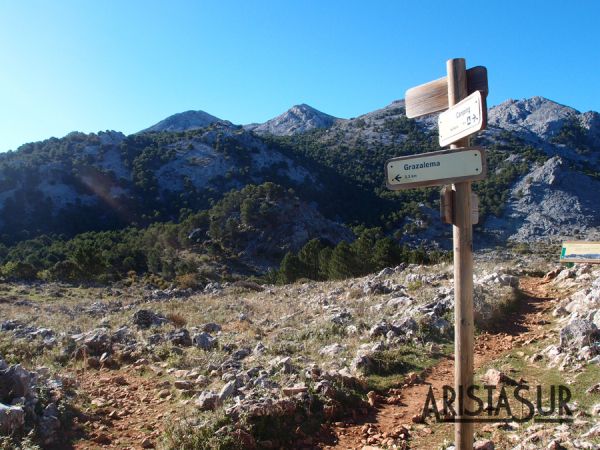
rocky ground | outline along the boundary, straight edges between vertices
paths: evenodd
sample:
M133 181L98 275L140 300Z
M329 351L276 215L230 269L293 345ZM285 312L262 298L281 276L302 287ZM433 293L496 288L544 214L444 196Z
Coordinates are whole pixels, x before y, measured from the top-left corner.
M199 293L174 289L160 290L131 281L106 288L46 284L30 285L0 284L0 432L0 446L22 448L180 448L449 448L452 441L452 425L419 418L430 385L437 393L443 384L452 384L453 283L451 265L423 266L410 265L390 268L366 277L336 282L308 282L285 286L260 286L254 283L210 284ZM565 384L571 389L575 422L568 424L515 423L476 426L478 448L597 448L600 443L600 399L599 340L600 270L587 266L557 270L542 261L523 256L500 261L489 255L476 261L475 294L477 380L509 385L514 380L534 385Z

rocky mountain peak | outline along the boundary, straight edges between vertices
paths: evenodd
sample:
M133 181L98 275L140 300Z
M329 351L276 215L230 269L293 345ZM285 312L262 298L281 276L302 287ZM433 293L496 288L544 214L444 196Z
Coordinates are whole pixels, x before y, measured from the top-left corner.
M143 132L157 132L161 131L176 132L197 129L205 127L221 120L218 118L201 110L190 110L172 115L152 126L142 131Z
M548 138L554 135L558 132L568 118L581 114L573 108L565 106L543 97L536 96L528 99L517 100L511 99L489 109L488 120L488 125L515 131L519 131L526 129L543 138Z
M270 134L282 136L287 136L301 133L318 128L327 128L333 125L338 119L335 117L324 113L306 104L300 104L294 106L282 114L264 123L247 125L245 128L253 131L259 134Z

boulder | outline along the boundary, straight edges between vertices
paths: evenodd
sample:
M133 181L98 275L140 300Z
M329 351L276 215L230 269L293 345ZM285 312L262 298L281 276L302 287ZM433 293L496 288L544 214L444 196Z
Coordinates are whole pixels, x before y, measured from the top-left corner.
M204 350L209 350L213 349L216 345L217 339L213 337L209 334L205 332L200 333L195 335L192 341L194 345Z
M188 329L179 329L166 334L166 339L174 345L182 346L184 347L188 347L192 345L192 340L189 333Z
M20 365L15 365L1 371L0 372L0 402L9 402L15 398L28 397L31 392L31 385L35 376Z
M291 357L287 356L283 357L277 357L273 359L269 362L269 366L274 370L284 373L291 373L295 370L293 369Z
M231 357L235 360L241 360L245 358L251 354L253 352L248 348L242 348L232 353Z
M23 427L25 422L25 411L19 406L10 406L0 403L0 434L4 434L9 435L17 431Z
M99 356L112 350L111 342L111 338L106 329L102 328L98 328L82 334L72 335L71 337L79 346L80 350L84 350L86 354L94 356Z
M209 391L203 391L196 400L195 405L201 410L213 410L222 404L219 395L213 392Z
M481 441L476 441L473 446L473 450L494 450L495 448L494 443L490 440L479 440Z
M38 433L44 444L44 445L49 446L57 440L59 431L61 427L61 423L59 419L59 410L55 403L49 403L44 410L39 420Z
M392 329L396 335L404 335L416 332L418 329L418 325L416 321L411 317L407 317L402 319L398 321L394 321L391 326L391 330Z
M577 351L585 346L591 346L600 339L600 334L598 329L592 321L580 318L575 318L569 322L566 326L561 329L560 334L560 347L564 349L568 349Z
M489 368L483 377L483 379L487 385L500 386L501 384L512 385L517 385L516 381L506 375L502 372L493 368Z
M334 343L334 344L329 345L322 348L319 352L320 355L327 356L335 356L343 352L346 348L347 347L343 345L338 343Z
M204 332L209 333L217 333L221 331L222 327L218 324L210 322L205 324L200 327Z
M346 311L342 311L333 315L330 320L335 324L340 325L344 325L348 323L352 320L352 315L350 312Z
M255 347L253 351L256 354L262 354L266 352L267 351L267 347L261 342L258 342Z
M385 336L390 329L390 325L388 323L384 322L380 322L372 326L369 331L369 335L372 339L373 338L380 336Z
M160 326L167 323L168 321L166 318L149 310L141 309L134 313L133 319L133 323L140 328L149 328L153 326Z
M223 401L233 396L237 389L236 384L236 380L234 379L225 384L219 393L218 397L220 401Z

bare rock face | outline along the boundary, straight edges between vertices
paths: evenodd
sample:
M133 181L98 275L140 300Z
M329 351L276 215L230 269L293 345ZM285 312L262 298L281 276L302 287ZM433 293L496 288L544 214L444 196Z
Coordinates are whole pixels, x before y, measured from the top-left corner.
M536 96L529 99L519 100L508 100L490 109L488 116L488 125L498 127L508 130L520 132L527 130L528 132L543 138L548 138L557 134L565 121L570 117L578 114L577 110L557 103L542 97Z
M319 128L329 128L339 119L319 111L305 104L301 104L292 107L284 113L262 124L255 124L247 125L245 128L253 131L258 134L269 134L281 136L287 136L302 133Z
M591 346L596 342L600 341L600 332L594 323L591 320L575 318L560 331L560 346L563 348L567 348L577 350L585 346Z
M600 218L596 212L600 209L600 197L596 194L600 189L600 182L581 173L570 169L568 164L560 157L556 156L547 160L542 166L535 167L512 188L510 198L502 217L491 217L484 223L487 231L496 233L506 239L521 242L528 242L538 240L558 239L580 235L591 235L600 225Z

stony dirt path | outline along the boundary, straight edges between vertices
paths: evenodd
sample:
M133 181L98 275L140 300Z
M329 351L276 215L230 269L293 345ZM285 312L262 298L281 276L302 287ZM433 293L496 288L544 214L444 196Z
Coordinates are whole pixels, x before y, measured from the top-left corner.
M453 356L445 358L423 374L423 382L391 391L376 408L374 414L355 423L337 423L330 432L338 440L335 444L321 446L327 449L361 449L367 445L368 428L375 428L381 439L401 433L403 425L411 424L412 417L421 414L428 390L432 386L437 399L441 398L442 385L453 385L454 375L454 367ZM543 338L544 332L543 328L551 318L550 312L556 302L556 293L540 278L521 278L520 289L524 295L517 310L500 322L495 329L477 336L475 342L475 367L479 368L494 359L529 341ZM419 435L409 437L408 448L420 448L418 444ZM424 434L432 433L431 429L425 428ZM385 403L389 401L394 404Z
M92 449L107 448L130 449L153 448L164 429L165 423L173 413L174 409L167 391L161 387L161 380L152 375L141 375L130 366L117 370L87 370L76 375L79 382L79 393L87 398L89 402L82 422L73 439L73 449Z

